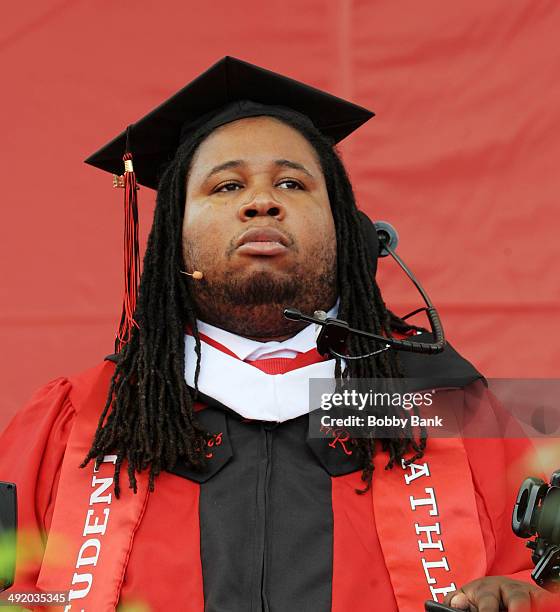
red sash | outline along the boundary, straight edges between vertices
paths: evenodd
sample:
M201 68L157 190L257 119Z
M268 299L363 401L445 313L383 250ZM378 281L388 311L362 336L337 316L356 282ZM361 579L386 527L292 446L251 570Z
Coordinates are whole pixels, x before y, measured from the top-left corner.
M114 612L118 599L134 537L143 515L148 499L147 474L138 474L138 493L134 494L128 487L126 464L122 464L122 486L120 499L114 499L113 486L114 456L107 456L96 472L92 462L82 469L78 467L89 450L107 394L109 382L115 365L106 361L94 374L93 381L91 372L72 381L71 401L79 410L69 439L62 466L57 497L45 553L37 584L44 591L70 591L70 601L65 610L82 610L94 612Z
M390 470L383 470L388 458L379 452L374 461L376 469L373 484L373 505L378 534L397 603L400 612L415 612L421 609L425 600L432 599L441 603L445 595L466 583L486 575L487 561L468 458L461 439L430 438L424 458L404 469L397 466Z

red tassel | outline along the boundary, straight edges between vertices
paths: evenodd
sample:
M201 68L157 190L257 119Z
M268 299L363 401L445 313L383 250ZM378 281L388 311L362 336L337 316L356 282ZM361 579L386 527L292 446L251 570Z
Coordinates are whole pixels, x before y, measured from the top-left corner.
M121 319L115 343L115 351L120 352L130 339L133 327L139 327L134 318L140 277L139 245L138 236L138 212L136 176L133 169L131 153L127 152L123 157L125 168L122 185L124 189L124 274L125 284Z

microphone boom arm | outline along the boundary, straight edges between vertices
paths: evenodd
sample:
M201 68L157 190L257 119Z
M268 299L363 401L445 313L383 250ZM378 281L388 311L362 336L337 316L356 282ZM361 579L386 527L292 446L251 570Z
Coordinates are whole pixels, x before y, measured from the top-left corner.
M426 306L416 310L404 317L405 319L423 310L426 312L432 334L434 338L434 342L418 342L411 340L404 340L382 336L350 327L347 322L336 318L321 319L303 314L296 309L288 308L283 311L284 316L290 320L314 323L323 327L317 340L318 349L321 354L333 354L339 357L345 357L334 351L335 347L339 349L345 345L348 335L353 334L376 341L397 350L428 354L434 354L442 352L446 343L443 327L438 313L426 292L410 270L389 244L389 240L383 238L383 232L378 230L380 238L381 248L391 255L415 286L425 302ZM367 357L364 355L353 358Z

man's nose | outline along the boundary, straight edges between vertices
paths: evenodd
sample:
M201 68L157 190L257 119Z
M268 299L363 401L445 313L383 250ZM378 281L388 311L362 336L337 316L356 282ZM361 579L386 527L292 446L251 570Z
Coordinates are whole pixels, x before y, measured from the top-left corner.
M274 199L268 190L262 190L255 194L244 204L239 209L239 218L243 221L259 216L269 216L273 217L277 220L282 220L285 215L285 209L284 205Z

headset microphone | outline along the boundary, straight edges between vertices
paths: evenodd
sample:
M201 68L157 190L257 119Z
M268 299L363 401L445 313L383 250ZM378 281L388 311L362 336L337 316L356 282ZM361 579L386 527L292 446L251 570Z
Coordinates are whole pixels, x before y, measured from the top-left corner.
M202 272L198 270L194 270L193 273L189 273L181 270L180 272L183 274L190 276L195 280L201 280L204 276Z
M446 343L443 327L438 313L426 292L410 270L395 251L398 241L398 234L391 224L383 221L372 222L363 212L358 211L366 248L370 257L383 257L390 255L415 286L426 305L400 318L405 320L422 311L426 313L433 338L428 342L409 339L401 339L375 334L351 327L347 322L336 318L325 318L323 311L316 311L313 316L306 315L294 308L286 308L283 312L285 318L294 321L303 321L315 324L319 330L316 340L318 352L323 355L328 355L351 360L367 358L391 348L415 353L436 354L444 350ZM377 345L377 349L370 353L352 356L343 353L350 333L374 341Z

